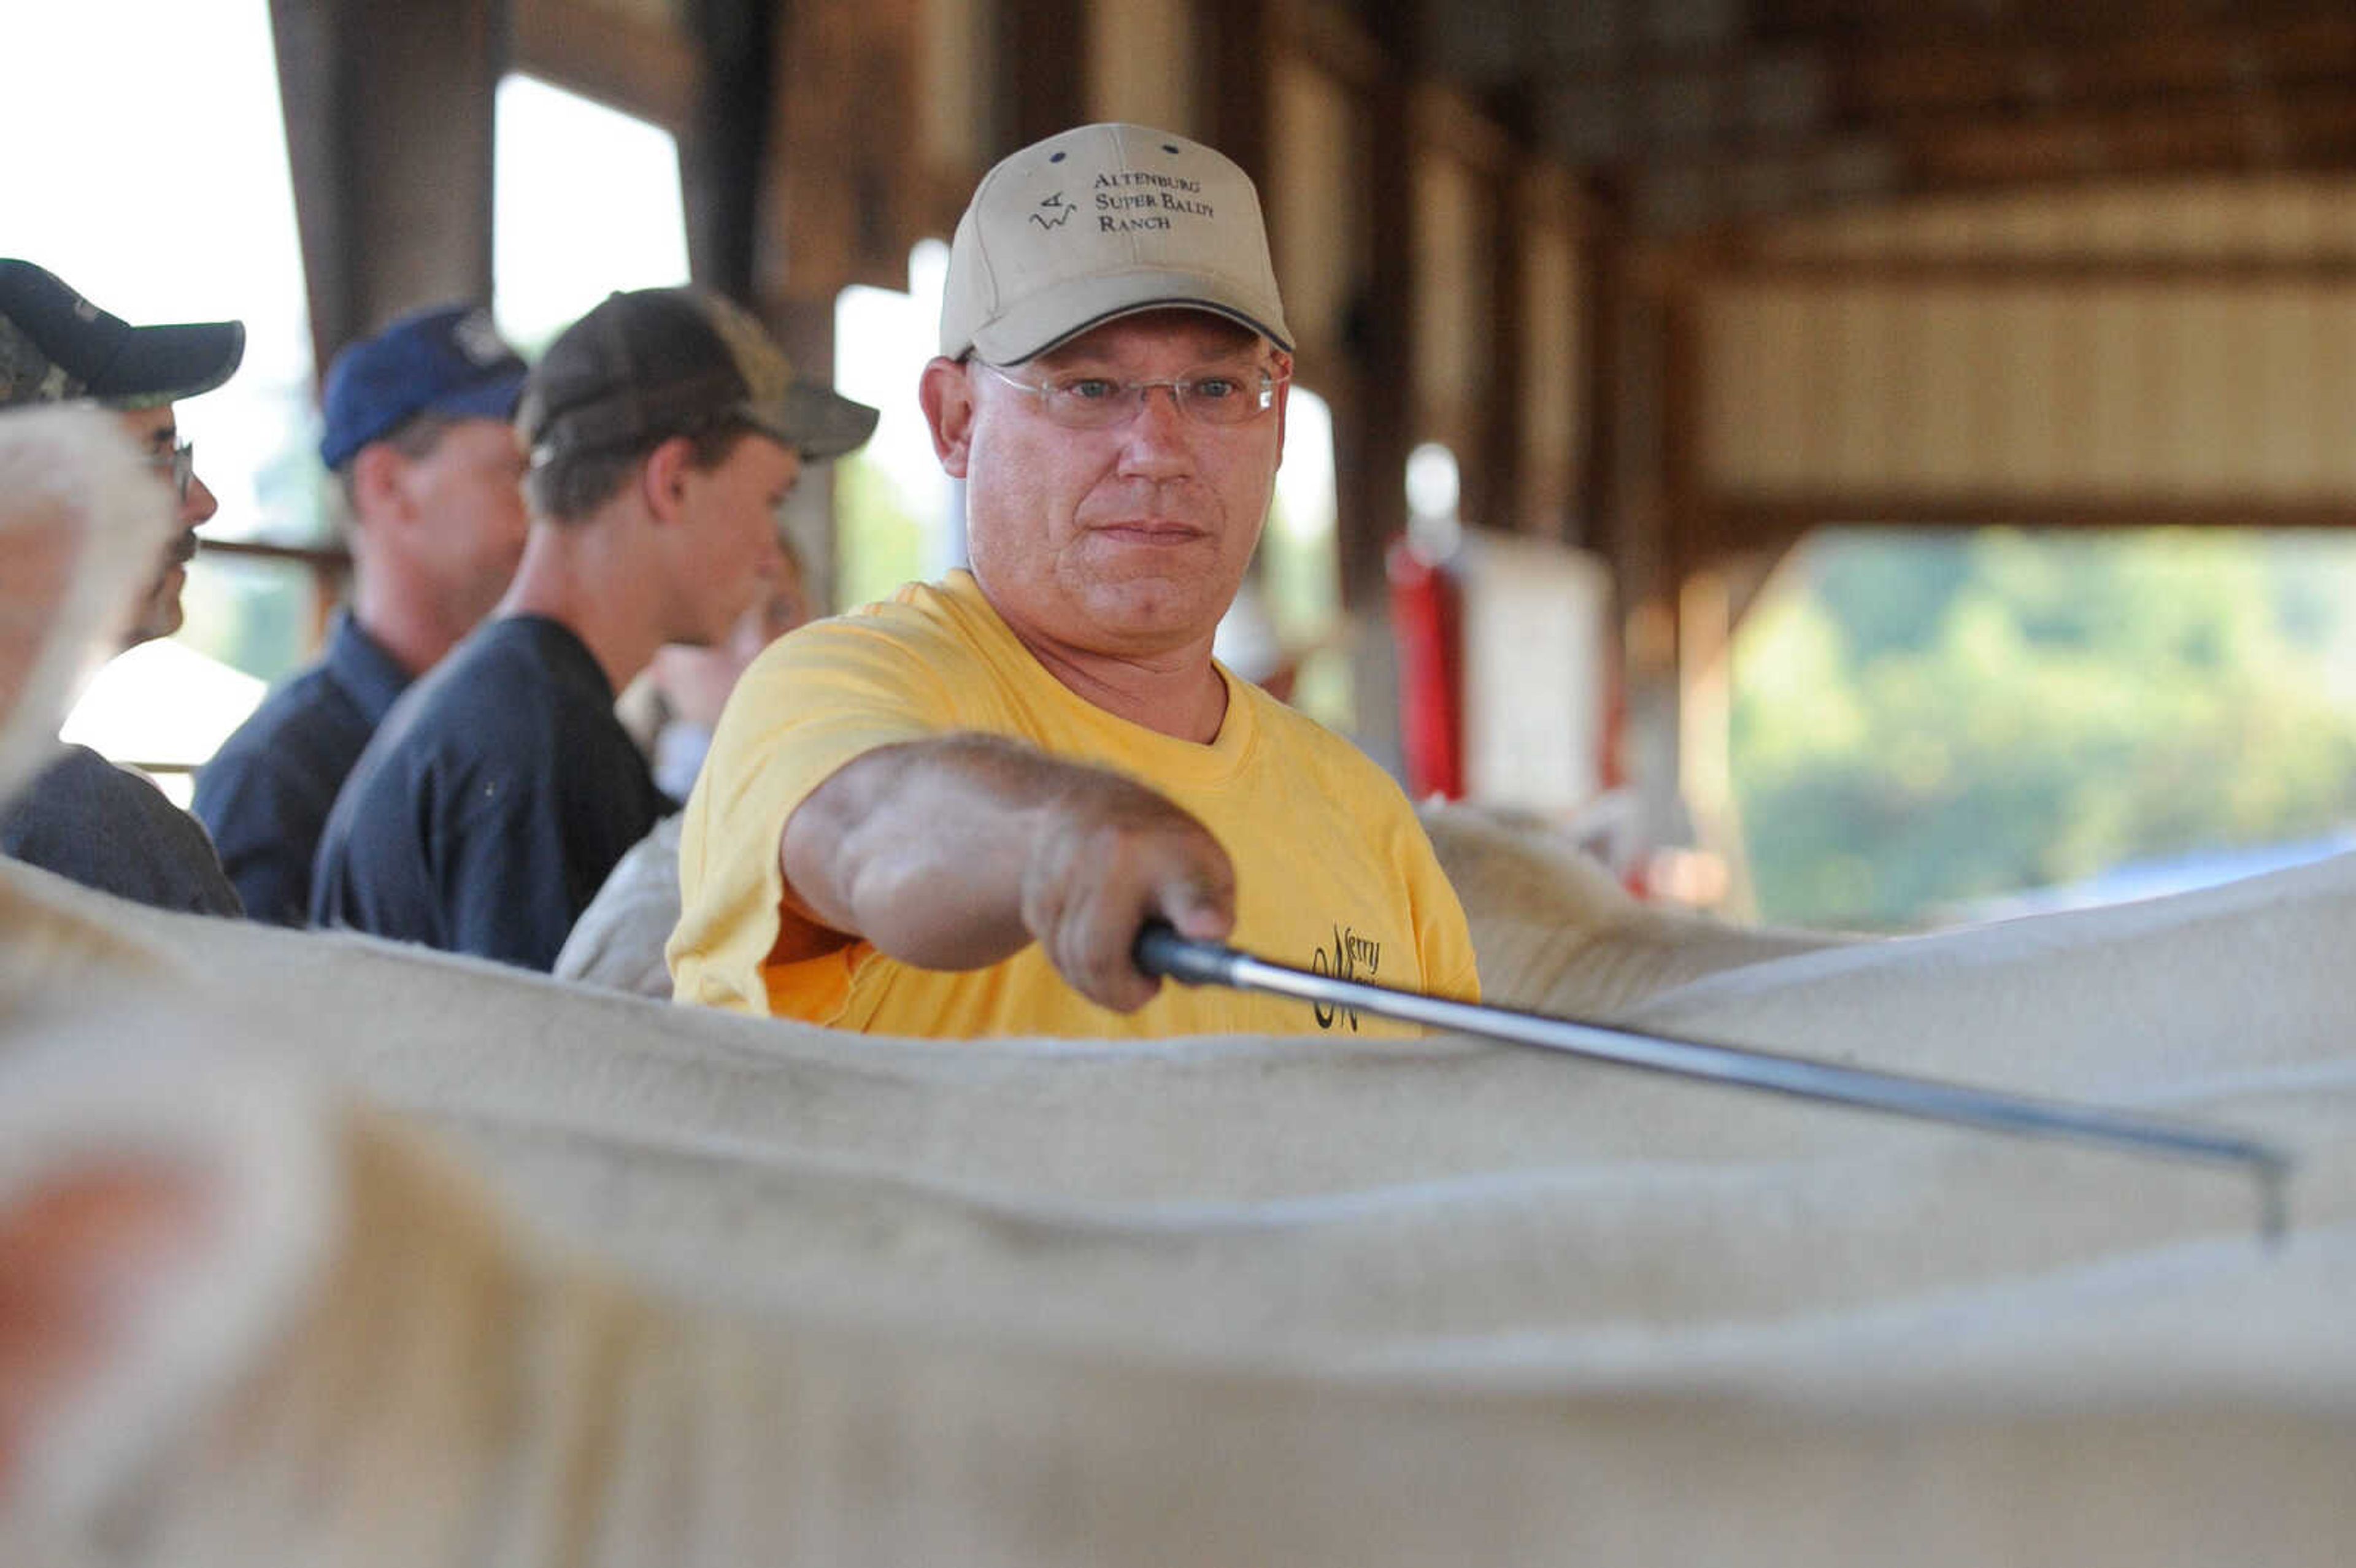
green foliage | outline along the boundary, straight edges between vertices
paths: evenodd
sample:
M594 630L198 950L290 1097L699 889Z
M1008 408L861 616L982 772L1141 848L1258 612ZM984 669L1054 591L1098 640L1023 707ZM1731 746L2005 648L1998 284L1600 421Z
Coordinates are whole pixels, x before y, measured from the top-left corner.
M926 533L891 475L862 450L835 461L835 507L838 528L834 609L845 609L888 598L905 583L927 574Z
M2316 836L2356 817L2356 557L2348 541L2177 530L2059 538L1996 529L1922 537L1835 531L1808 545L1803 592L1756 612L1737 643L1731 765L1762 918L1769 921L1884 928L1919 924L1962 901L2082 878L2128 860Z

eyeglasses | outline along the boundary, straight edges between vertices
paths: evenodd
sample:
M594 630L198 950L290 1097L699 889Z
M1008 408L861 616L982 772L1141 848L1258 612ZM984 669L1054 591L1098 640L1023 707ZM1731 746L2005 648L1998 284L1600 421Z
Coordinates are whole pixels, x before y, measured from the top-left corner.
M187 500L193 480L193 442L183 442L169 451L154 453L149 459L150 467L160 476L167 477L173 485L178 500L183 503Z
M1169 389L1179 414L1213 426L1236 426L1250 422L1274 406L1277 389L1290 379L1261 368L1244 373L1215 372L1177 379L1123 381L1080 372L1035 382L1023 379L977 358L972 362L1013 388L1032 395L1051 422L1069 429L1105 430L1125 425L1143 411L1150 390L1158 388Z

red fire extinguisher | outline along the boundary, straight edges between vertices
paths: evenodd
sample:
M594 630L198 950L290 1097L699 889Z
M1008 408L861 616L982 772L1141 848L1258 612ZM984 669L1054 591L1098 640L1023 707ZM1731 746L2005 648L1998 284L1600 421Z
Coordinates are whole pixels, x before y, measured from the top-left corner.
M1393 540L1386 553L1391 618L1399 673L1401 739L1409 795L1420 800L1435 794L1453 800L1464 796L1462 587L1446 565L1428 560L1403 538Z

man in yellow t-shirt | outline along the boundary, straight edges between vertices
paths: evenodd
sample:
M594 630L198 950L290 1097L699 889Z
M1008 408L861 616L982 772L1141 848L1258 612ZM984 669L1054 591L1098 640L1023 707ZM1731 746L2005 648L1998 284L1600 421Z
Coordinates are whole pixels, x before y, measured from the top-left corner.
M1211 643L1256 547L1281 446L1290 347L1250 180L1213 149L1143 126L1091 125L1013 155L986 176L956 233L944 302L941 355L926 367L919 392L943 468L966 483L969 571L782 638L740 680L687 808L680 855L683 913L668 949L678 999L890 1034L1139 1036L1235 1030L1405 1032L1379 1019L1288 1000L1164 986L1133 967L1131 944L1147 919L1300 966L1470 1000L1479 990L1466 921L1405 797L1362 753L1219 667Z

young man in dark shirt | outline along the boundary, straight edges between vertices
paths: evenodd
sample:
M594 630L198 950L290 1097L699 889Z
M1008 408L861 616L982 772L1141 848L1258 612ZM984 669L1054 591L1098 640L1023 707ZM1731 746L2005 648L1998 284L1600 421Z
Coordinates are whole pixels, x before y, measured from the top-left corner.
M396 698L485 619L510 581L524 545L523 455L512 424L527 368L481 309L449 304L412 314L338 354L326 379L321 459L340 483L356 580L350 607L336 618L323 658L276 688L198 773L193 802L251 918L300 926L306 919L315 852L337 791Z
M0 410L82 401L110 411L146 461L175 489L177 529L135 611L123 647L171 635L182 624L181 592L198 528L217 511L217 500L193 470L192 447L179 440L174 403L220 386L241 362L245 333L240 322L134 326L85 301L59 278L27 261L0 259ZM94 888L157 907L233 916L241 909L203 827L141 774L114 765L87 748L70 746L0 812L0 851Z
M783 356L750 315L717 297L685 289L614 294L559 338L530 377L517 422L530 451L530 528L521 564L497 613L395 704L338 795L315 864L312 919L546 970L615 862L673 806L656 787L642 754L612 712L616 695L665 644L717 642L782 568L774 514L806 463L849 452L872 432L875 411L794 379Z

